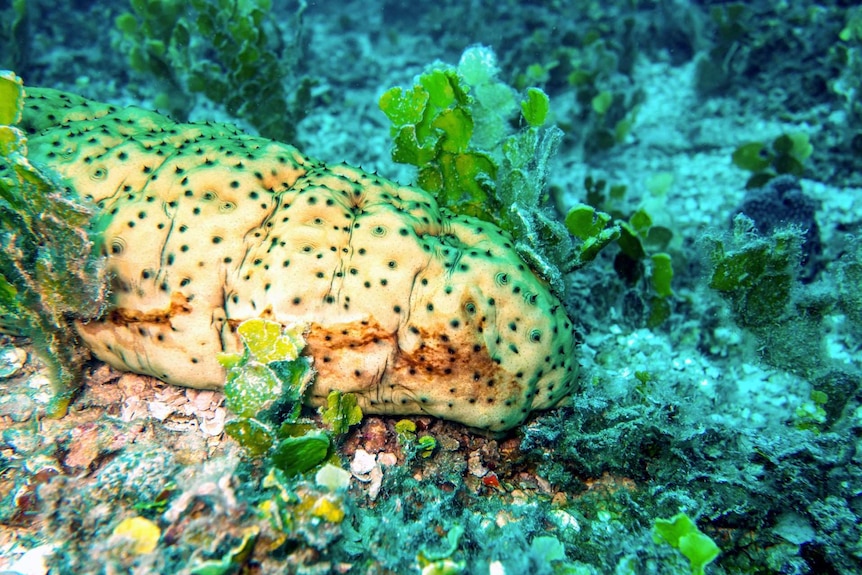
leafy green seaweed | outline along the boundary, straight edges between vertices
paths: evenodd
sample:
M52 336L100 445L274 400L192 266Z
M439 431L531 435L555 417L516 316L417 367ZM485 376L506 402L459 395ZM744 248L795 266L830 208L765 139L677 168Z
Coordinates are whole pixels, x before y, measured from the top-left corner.
M328 432L300 420L300 413L305 394L313 378L314 372L308 358L300 355L305 345L303 325L282 326L278 323L254 317L238 325L237 332L243 344L243 353L222 353L218 359L226 369L225 406L235 417L225 423L225 432L237 441L253 459L267 456L267 462L288 477L311 471L324 462L331 453L332 441ZM328 409L323 412L323 421L331 426L334 434L341 435L363 418L354 396L333 391L328 398Z
M101 255L101 236L105 222L94 216L94 207L79 199L72 198L57 176L29 162L24 132L14 125L21 121L24 97L22 82L13 72L0 72L0 240L4 247L0 256L0 329L30 338L38 355L47 367L55 395L48 409L49 414L60 417L64 414L72 395L82 382L84 363L89 356L79 345L74 326L77 321L88 321L98 318L106 307L107 280Z

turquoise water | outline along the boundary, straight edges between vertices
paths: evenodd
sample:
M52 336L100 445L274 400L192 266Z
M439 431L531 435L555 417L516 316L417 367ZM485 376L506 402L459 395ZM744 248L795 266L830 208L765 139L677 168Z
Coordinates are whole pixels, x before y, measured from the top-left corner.
M859 244L860 198L862 11L845 3L591 2L285 2L197 2L42 2L0 4L0 68L14 71L27 87L51 88L118 107L135 106L172 118L171 129L187 134L186 122L223 122L251 135L288 144L331 167L343 162L402 185L422 187L445 209L504 228L524 266L564 308L578 346L564 358L581 366L575 389L553 409L535 411L513 429L494 434L421 413L422 391L449 393L445 359L430 359L431 375L416 374L418 414L366 407L363 422L335 432L340 407L289 415L285 405L254 415L276 442L314 432L320 457L276 447L256 456L230 425L239 409L220 392L169 385L132 367L132 343L117 342L113 369L87 353L73 326L118 316L123 283L97 277L98 249L81 272L54 234L29 221L8 194L35 193L10 175L22 156L3 151L3 279L16 290L1 310L0 396L0 570L16 573L850 573L861 572L859 433L862 249ZM40 92L32 89L19 133L30 138L32 168L48 178L39 190L64 191L90 210L88 180L72 178L46 141L64 150L90 117L58 119L32 107ZM103 309L56 309L48 293L84 292L89 279L109 282ZM66 414L56 419L54 363L78 375ZM499 345L489 335L477 349L448 352L477 367ZM366 347L350 356L358 375L338 379L345 391L372 358ZM521 324L471 323L501 334L522 331ZM144 166L151 148L107 169ZM311 330L309 349L336 349L336 344ZM526 296L516 292L493 305L519 310ZM284 286L312 286L313 277L284 275ZM361 330L344 344L367 345L371 338ZM506 281L490 276L471 280L470 288ZM39 276L39 261L66 262ZM507 399L499 386L480 399ZM159 308L141 296L139 313ZM538 358L527 369L550 373Z

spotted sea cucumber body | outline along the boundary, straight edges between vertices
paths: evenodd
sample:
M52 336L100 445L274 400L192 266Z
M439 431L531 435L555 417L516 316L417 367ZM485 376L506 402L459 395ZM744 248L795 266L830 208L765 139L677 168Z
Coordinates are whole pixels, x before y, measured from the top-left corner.
M332 389L356 393L364 413L427 414L498 432L520 424L531 410L551 407L572 390L578 377L573 326L560 302L518 256L508 235L489 222L443 213L429 194L346 166L329 166L306 157L290 146L243 134L226 125L178 124L157 114L134 108L119 109L49 90L29 90L24 126L30 131L30 158L58 172L79 195L93 200L109 219L103 240L113 278L112 308L104 318L77 326L81 337L97 357L121 369L152 375L172 384L213 389L223 385L224 373L216 358L219 351L238 351L237 324L252 317L309 325L307 349L317 373L311 392L311 402L319 404Z

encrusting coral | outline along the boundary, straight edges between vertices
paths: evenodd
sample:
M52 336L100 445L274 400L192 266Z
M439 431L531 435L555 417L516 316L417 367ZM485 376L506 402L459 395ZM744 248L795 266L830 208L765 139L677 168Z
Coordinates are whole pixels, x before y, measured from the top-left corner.
M308 324L307 349L317 374L310 393L311 402L322 405L331 389L355 393L364 413L427 414L497 431L522 423L530 410L551 407L574 388L578 373L573 326L560 302L517 255L510 236L489 223L441 210L431 195L346 166L328 166L304 156L293 147L240 133L230 126L215 124L178 124L162 116L136 108L121 109L47 89L28 89L23 126L29 133L30 159L59 173L71 188L110 216L103 243L112 280L112 305L107 315L76 327L96 356L118 368L151 375L177 385L216 389L225 382L217 354L241 350L235 327L244 320L258 316L285 324Z

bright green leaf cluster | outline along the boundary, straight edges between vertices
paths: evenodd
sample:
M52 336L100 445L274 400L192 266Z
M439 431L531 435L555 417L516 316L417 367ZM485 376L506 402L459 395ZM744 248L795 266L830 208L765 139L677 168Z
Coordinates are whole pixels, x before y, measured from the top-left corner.
M720 552L719 548L711 538L702 532L692 520L684 513L680 513L668 519L656 519L653 528L653 538L656 543L666 542L676 549L689 560L692 575L703 575L707 565L716 559Z
M650 285L648 327L655 327L662 324L671 314L670 298L673 294L672 286L673 268L670 254L660 250L666 248L672 235L669 229L653 225L652 219L644 209L638 209L625 218L624 214L618 211L613 215L599 210L591 204L575 204L568 213L564 222L570 233L581 241L575 253L574 267L579 268L591 261L607 246L615 240L620 250L615 258L614 267L618 275L630 285L634 285L644 276L648 277ZM607 205L609 200L605 197L606 181L589 178L584 182L588 200L597 205ZM625 186L611 187L612 201L619 202L625 194Z
M588 204L576 204L569 211L565 219L565 224L570 233L582 241L577 251L578 268L591 261L610 243L620 238L621 229L619 223L614 223L611 215L597 210Z
M395 432L400 443L406 443L415 440L417 427L414 421L407 419L402 419L395 423Z
M562 273L569 267L573 242L556 215L542 207L547 204L546 175L563 133L555 127L545 127L550 111L549 98L540 88L529 88L519 106L515 90L497 79L498 71L493 50L478 45L465 51L457 67L438 65L419 77L411 89L393 88L384 93L378 104L392 123L393 160L418 167L417 185L434 195L442 206L456 213L469 215L493 222L514 236L516 248L525 260L558 291L563 291ZM518 132L511 127L517 124L524 126Z
M4 246L0 256L0 329L32 338L35 350L49 370L56 394L48 412L57 416L64 414L72 393L81 384L83 365L87 357L78 344L73 325L76 320L91 320L100 316L106 304L107 282L99 252L103 222L94 217L94 209L81 200L69 198L57 176L33 166L27 159L26 137L16 125L21 119L24 97L22 82L14 73L0 70L0 242Z
M288 436L281 439L276 443L270 456L270 460L274 467L282 471L289 476L308 472L324 462L329 452L331 443L329 435L319 430L310 430L299 436Z
M423 458L427 458L431 456L433 452L437 445L437 441L433 436L429 435L424 435L418 438L417 445L418 451Z
M746 189L760 188L777 175L790 174L798 177L804 173L804 163L814 150L807 133L801 133L784 134L778 137L768 146L762 142L752 142L741 145L732 153L732 161L737 167L753 173L746 183Z
M325 409L321 408L322 421L329 426L335 435L341 435L347 432L350 427L361 422L363 414L355 395L351 393L344 394L337 390L332 390L327 397L327 406Z
M531 127L537 128L542 126L546 122L550 109L550 103L549 98L545 92L538 88L532 87L527 90L527 98L521 102L521 110L524 118Z
M237 331L244 345L244 354L222 354L218 360L228 369L225 390L226 407L241 418L266 417L273 409L283 415L286 410L288 419L295 419L298 415L304 393L311 380L312 372L308 359L298 356L305 344L301 325L283 329L280 324L255 317L240 324Z
M305 473L314 469L329 457L332 447L332 440L328 432L300 419L300 412L306 391L313 377L313 370L308 359L300 355L305 345L303 325L282 326L278 323L255 317L238 325L237 332L244 346L241 354L220 354L219 361L228 371L224 390L226 407L235 417L226 423L225 431L241 445L251 457L258 458L267 455L269 463L280 473L287 477ZM341 435L363 418L354 394L332 391L327 398L327 408L321 410L324 423L330 426L334 435Z
M419 77L416 85L409 89L395 87L384 93L378 104L392 123L391 133L394 145L391 155L395 161L416 166L419 170L417 178L418 185L436 196L441 205L457 213L472 215L495 223L512 232L514 225L505 208L509 205L501 197L497 179L504 162L521 165L534 158L539 144L535 134L546 121L549 111L549 98L538 88L529 89L521 106L523 119L534 133L531 139L514 139L510 126L517 109L514 90L496 78L498 72L493 52L489 48L473 47L464 52L458 67L435 67Z
M278 323L258 318L244 321L237 330L244 347L242 354L223 354L218 358L228 371L224 390L226 407L236 417L225 424L225 432L239 442L251 457L269 456L269 463L287 476L301 474L313 469L325 461L330 452L331 440L327 433L310 425L299 423L300 411L306 390L314 375L309 360L300 355L305 345L304 326L297 325L284 328ZM350 399L341 399L346 404Z
M490 156L483 152L469 148L474 129L473 112L471 108L472 99L466 94L469 88L454 69L435 69L421 76L417 85L408 90L396 87L385 92L378 103L392 123L393 150L392 157L396 162L414 165L419 169L417 184L435 195L442 205L454 211L490 220L492 216L487 212L488 190L481 180L483 176L491 179L495 178L496 168Z
M395 425L395 430L399 443L402 447L409 448L411 453L417 454L424 458L430 457L437 446L437 440L432 436L427 434L417 438L417 428L414 421L407 419L401 419Z
M650 278L651 284L656 294L660 297L669 297L673 294L671 286L672 279L674 274L670 255L664 252L660 252L649 256L652 263L652 274Z
M239 544L228 550L220 559L211 559L203 561L199 563L191 569L190 575L226 575L238 572L251 555L260 532L259 528L255 526L247 528L243 531L243 537Z
M810 401L803 403L796 408L794 414L794 428L801 430L807 430L815 433L819 433L828 420L828 415L825 407L828 401L828 395L822 391L812 390L809 397Z
M189 94L202 93L211 101L224 105L229 112L249 122L265 137L286 141L294 140L296 125L306 113L310 99L311 81L295 79L296 91L291 102L283 82L298 67L300 47L298 35L292 44L284 45L280 24L272 13L270 0L248 0L240 2L226 2L218 0L131 0L131 11L121 14L114 23L124 37L120 48L127 51L132 69L156 77L166 88L155 103L181 119L185 119L192 101ZM301 7L289 25L296 31L301 30Z

